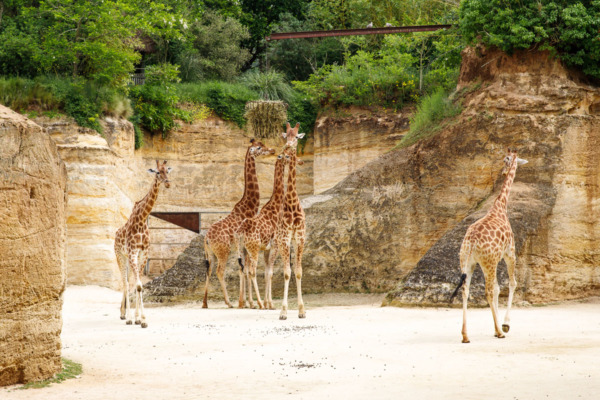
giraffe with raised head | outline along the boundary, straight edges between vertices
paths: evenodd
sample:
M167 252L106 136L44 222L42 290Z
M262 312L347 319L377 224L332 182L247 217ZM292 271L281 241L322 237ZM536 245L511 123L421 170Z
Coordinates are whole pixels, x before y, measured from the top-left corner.
M204 239L206 270L206 278L203 302L203 308L207 308L208 287L213 265L216 258L217 264L217 274L223 293L225 302L229 308L233 307L229 299L224 278L226 265L234 239L235 234L245 219L255 217L259 209L260 196L255 161L256 157L273 154L274 150L265 146L262 142L252 139L246 152L244 168L244 175L245 183L243 196L234 207L231 213L223 219L214 223L209 229ZM239 307L244 308L244 300L245 284L244 273L241 268L239 272L240 280L240 290Z
M237 233L239 238L236 242L237 246L238 259L241 259L240 247L246 248L247 254L245 270L255 290L259 308L263 309L262 303L256 279L256 274L259 252L264 250L265 268L265 303L264 308L274 309L270 288L271 279L273 272L273 264L277 254L273 240L283 211L284 179L285 165L289 163L291 157L285 153L279 155L275 164L273 191L270 199L262 208L256 217L247 219L242 223ZM253 307L252 288L249 284L248 293L250 307Z
M147 328L147 323L143 303L143 288L140 278L141 272L147 262L149 242L149 230L147 222L148 217L156 201L160 186L163 182L166 188L170 188L170 182L168 178L171 168L166 166L167 161L160 163L156 159L156 169L148 169L150 173L155 174L155 178L150 190L144 198L135 203L131 215L123 227L116 232L114 249L123 281L123 296L120 310L121 312L120 318L125 321L128 325L132 324L132 320L129 296L129 271L131 271L135 280L135 324L140 324L142 328Z
M505 165L502 172L506 177L499 195L486 215L474 223L468 228L460 249L461 280L458 286L452 295L452 300L463 284L463 308L462 343L469 343L466 317L470 283L474 269L478 263L484 272L486 297L491 309L494 323L495 336L499 338L505 338L504 332L508 332L510 327L510 311L516 286L515 269L516 257L514 236L507 214L507 202L518 165L526 164L528 160L518 159L517 152L509 150L504 160ZM501 330L498 322L499 316L498 305L499 287L496 274L497 266L502 259L506 261L509 280L509 293L504 323Z
M293 129L288 122L286 131L283 135L286 140L286 144L284 152L291 157L288 169L288 178L286 191L284 200L283 211L275 237L276 244L284 262L284 294L280 316L281 321L287 319L289 282L291 277L291 266L290 253L293 240L296 244L296 259L294 269L297 289L299 318L305 318L306 314L304 304L302 298L301 283L302 275L302 257L305 241L306 228L305 225L305 214L300 204L296 188L296 164L302 164L297 158L297 140L305 135L298 132L299 122Z

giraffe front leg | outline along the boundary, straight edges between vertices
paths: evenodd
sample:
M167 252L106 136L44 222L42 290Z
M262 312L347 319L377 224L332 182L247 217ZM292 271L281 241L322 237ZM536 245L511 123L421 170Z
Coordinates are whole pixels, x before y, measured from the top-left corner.
M217 275L218 278L223 292L224 300L226 304L229 308L233 308L233 307L230 302L228 295L224 278L225 278L226 258L224 259L218 258Z
M513 300L514 293L517 285L515 274L515 267L516 261L514 245L513 244L511 251L505 259L507 266L509 281L509 294L507 304L507 308L503 325L502 324L502 329L505 333L509 332L510 328L510 312Z
M304 237L298 237L296 241L297 242L296 253L295 275L296 281L298 301L298 318L305 318L306 314L305 307L303 302L301 285L302 275L302 256L304 245Z
M273 267L277 254L276 248L272 250L267 250L265 253L265 261L266 265L265 272L265 308L272 310L275 309L273 304L272 295L272 287Z
M249 274L252 280L253 286L256 293L257 299L258 308L260 309L264 309L257 282L256 274L257 264L257 260L252 260L250 269Z
M138 266L138 270L136 287L137 293L139 297L139 318L140 324L142 328L147 328L148 325L146 319L143 301L143 286L140 279L143 269L146 265L148 256L148 249L146 248L140 252L141 257L140 258L140 262Z
M290 249L289 242L287 241L281 244L280 249L280 253L283 259L284 265L283 271L284 273L284 291L283 295L282 306L280 314L280 320L287 320L288 301L289 283L291 277L290 256Z

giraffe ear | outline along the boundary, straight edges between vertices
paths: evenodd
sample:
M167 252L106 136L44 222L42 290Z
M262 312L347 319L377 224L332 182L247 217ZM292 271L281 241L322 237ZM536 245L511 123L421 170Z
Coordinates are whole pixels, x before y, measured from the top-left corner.
M282 132L282 137L285 139L287 139L287 133L286 132Z
M298 139L302 139L305 135L305 133L298 133L297 136Z
M154 173L152 174L157 173L158 173L158 171L154 169L148 169L149 174L150 173Z
M172 169L173 168L169 167L167 169L167 173L170 173Z

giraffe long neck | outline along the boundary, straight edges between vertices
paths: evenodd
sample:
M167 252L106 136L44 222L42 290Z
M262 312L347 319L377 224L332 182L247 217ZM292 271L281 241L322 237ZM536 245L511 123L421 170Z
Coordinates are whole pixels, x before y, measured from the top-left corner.
M245 160L245 170L244 174L245 184L243 198L238 202L234 208L234 212L246 214L250 217L254 216L258 210L260 200L260 196L257 176L256 173L255 159L250 153L250 148L247 152Z
M510 168L508 172L504 183L501 189L500 193L495 202L493 208L500 209L505 212L507 211L507 204L512 184L514 180L516 174L517 164L517 157L515 157Z
M295 152L291 158L289 166L287 188L285 200L286 205L294 205L298 202L298 197L296 189L296 157Z
M156 177L150 190L144 198L140 201L139 206L139 214L143 221L148 217L156 201L158 195L159 189L161 183L157 177Z
M269 201L262 209L270 209L272 208L274 212L279 212L283 203L283 185L284 171L285 165L282 159L276 161L274 179L273 191L272 195Z

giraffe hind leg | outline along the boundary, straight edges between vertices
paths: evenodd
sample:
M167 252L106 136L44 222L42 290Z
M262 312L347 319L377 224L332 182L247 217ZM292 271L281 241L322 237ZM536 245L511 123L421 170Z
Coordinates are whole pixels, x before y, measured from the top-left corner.
M507 333L510 329L510 312L513 300L514 294L517 284L515 274L515 269L516 259L514 245L505 259L507 266L508 275L509 279L509 294L507 304L507 308L504 321L502 328L503 332Z

